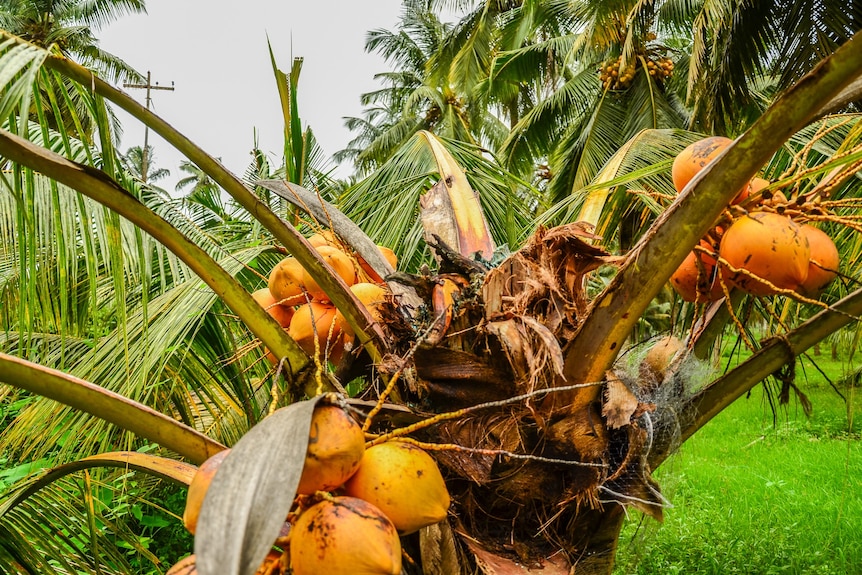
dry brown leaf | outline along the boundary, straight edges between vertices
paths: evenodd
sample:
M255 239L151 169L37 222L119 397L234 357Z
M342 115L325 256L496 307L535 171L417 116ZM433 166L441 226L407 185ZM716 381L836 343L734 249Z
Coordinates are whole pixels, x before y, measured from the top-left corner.
M563 378L564 366L563 355L559 343L550 330L546 327L532 318L527 316L519 317L520 321L537 335L542 343L545 354L551 361L554 373ZM538 368L542 366L532 366Z
M444 521L421 529L419 534L420 540L420 549L423 573L427 575L450 575L461 573L459 557L452 530L447 521Z
M606 419L608 427L612 429L616 429L630 424L632 416L637 409L639 402L637 398L624 382L612 372L608 372L606 378L605 395L605 399L602 410L602 414Z
M523 575L527 574L550 575L569 575L570 567L561 553L542 560L540 565L532 567L495 554L489 551L476 541L467 537L463 539L470 550L474 555L480 571L486 575Z

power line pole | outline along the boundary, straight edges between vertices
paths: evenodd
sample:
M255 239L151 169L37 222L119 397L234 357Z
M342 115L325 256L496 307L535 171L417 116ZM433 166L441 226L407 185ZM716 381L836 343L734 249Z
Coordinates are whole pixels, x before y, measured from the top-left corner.
M147 79L145 84L136 84L124 83L124 87L138 89L146 89L146 107L149 111L152 101L151 94L151 90L164 90L175 91L173 80L170 87L164 86L159 86L158 83L152 85L151 78L151 72L147 71ZM146 184L148 168L148 126L145 125L144 146L142 150L141 169L141 179Z

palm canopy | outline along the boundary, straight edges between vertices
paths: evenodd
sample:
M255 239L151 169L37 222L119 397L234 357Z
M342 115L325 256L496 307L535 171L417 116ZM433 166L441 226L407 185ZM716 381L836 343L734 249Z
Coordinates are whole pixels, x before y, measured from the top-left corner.
M397 31L378 29L368 33L365 50L380 53L395 67L394 71L377 74L375 78L383 82L384 88L361 95L361 102L367 107L362 118L345 118L347 126L359 132L355 139L336 155L339 160L352 159L361 174L381 164L418 131L427 130L445 138L493 148L505 135L505 128L496 116L488 110L479 92L472 86L461 86L447 71L455 72L460 65L455 61L443 60L442 49L450 39L452 28L435 13L430 0L406 0Z
M0 5L0 27L38 46L45 47L55 46L62 53L97 71L114 82L126 80L142 80L140 74L118 57L101 49L94 32L125 14L146 13L146 0L4 0Z
M434 2L433 7L459 10L464 14L435 54L435 62L458 62L458 67L438 69L438 75L448 75L457 87L480 86L488 102L497 102L510 120L510 134L494 149L506 167L526 178L532 173L552 181L547 185L552 203L585 186L617 149L642 129L686 128L703 133L738 134L760 115L772 96L792 83L859 28L860 8L857 3L762 2L755 4L731 1L682 3L676 2L565 2L557 0L527 0L507 3L487 0L472 2ZM625 75L625 81L606 81L609 74Z
M420 264L429 261L419 215L420 198L440 177L439 167L428 141L431 136L423 131L414 135L404 144L377 170L345 191L338 201L339 208L360 226L377 243L391 247L396 251L404 269L417 269ZM538 195L532 187L508 173L494 160L487 157L479 147L456 141L441 140L459 165L463 167L471 186L478 195L496 244L516 248L531 227L532 217L538 206Z
M155 167L155 155L152 146L146 145L146 154L144 154L144 148L140 146L134 146L128 149L121 159L122 166L131 176L139 180L143 183L150 183L161 180L170 176L170 169Z

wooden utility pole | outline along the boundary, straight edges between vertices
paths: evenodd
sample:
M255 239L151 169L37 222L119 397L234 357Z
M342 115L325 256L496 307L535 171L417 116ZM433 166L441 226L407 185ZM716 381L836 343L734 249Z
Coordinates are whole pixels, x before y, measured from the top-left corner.
M164 90L175 91L173 80L170 87L164 86L159 86L158 83L152 85L151 78L151 72L147 71L147 79L145 84L136 84L124 83L124 87L138 89L146 89L146 107L149 111L151 104L151 90ZM145 184L147 180L148 164L148 126L145 126L144 145L142 150L141 169L141 179Z

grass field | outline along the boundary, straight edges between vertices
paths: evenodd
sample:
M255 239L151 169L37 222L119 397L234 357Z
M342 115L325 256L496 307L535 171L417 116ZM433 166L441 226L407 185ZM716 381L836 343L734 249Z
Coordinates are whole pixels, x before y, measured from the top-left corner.
M623 531L615 574L707 573L712 574L862 574L862 386L839 386L846 403L805 358L801 360L796 382L813 404L813 415L808 419L795 399L774 414L762 385L756 387L748 398L741 398L696 434L655 473L673 508L667 509L663 525L633 512ZM814 359L833 381L839 381L852 366L820 355ZM862 364L862 358L856 357L855 368Z

